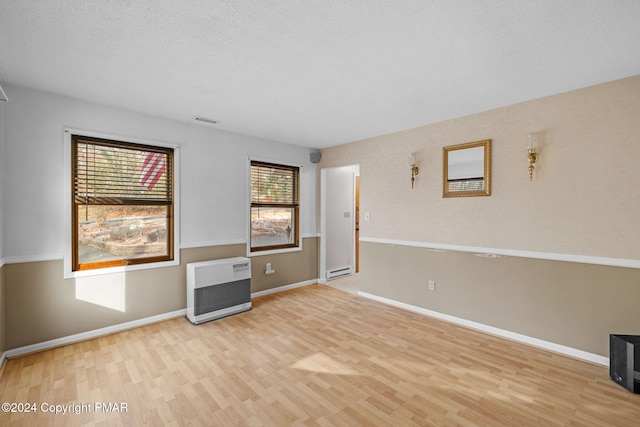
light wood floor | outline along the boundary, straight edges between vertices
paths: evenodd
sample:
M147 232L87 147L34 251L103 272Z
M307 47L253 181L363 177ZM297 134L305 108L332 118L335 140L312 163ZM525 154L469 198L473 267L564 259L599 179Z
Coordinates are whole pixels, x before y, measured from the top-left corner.
M359 290L359 274L357 273L337 279L333 280L326 281L325 285L333 288L341 290L348 293L357 294Z
M7 361L0 383L0 402L36 403L39 412L24 414L0 414L0 425L72 425L343 426L461 425L466 426L534 426L549 425L638 426L640 421L640 395L632 394L608 379L608 369L394 308L322 285L314 285L254 299L254 310L198 326L194 326L180 318ZM41 412L42 404L85 405L82 413L59 415ZM95 402L124 402L128 412L114 413L95 412Z

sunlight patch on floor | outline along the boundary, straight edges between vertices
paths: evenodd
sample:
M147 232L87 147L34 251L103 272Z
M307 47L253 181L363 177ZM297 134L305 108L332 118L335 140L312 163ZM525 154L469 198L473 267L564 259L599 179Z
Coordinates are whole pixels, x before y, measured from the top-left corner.
M359 375L358 372L322 353L314 353L314 354L298 361L291 366L296 369L320 373L325 373L337 375Z

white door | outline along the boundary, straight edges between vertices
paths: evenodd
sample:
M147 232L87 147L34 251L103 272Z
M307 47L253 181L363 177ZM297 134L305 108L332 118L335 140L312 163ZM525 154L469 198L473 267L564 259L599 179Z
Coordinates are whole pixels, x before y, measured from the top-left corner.
M322 187L321 197L322 209L321 215L323 223L322 232L324 269L321 262L321 278L330 279L350 274L355 272L355 224L356 217L355 206L355 178L359 173L359 166L340 167L323 169L321 173Z

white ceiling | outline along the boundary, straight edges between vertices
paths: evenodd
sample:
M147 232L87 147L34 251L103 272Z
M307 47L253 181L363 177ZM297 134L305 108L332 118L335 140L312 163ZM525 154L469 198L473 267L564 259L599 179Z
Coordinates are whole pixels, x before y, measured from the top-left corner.
M217 120L216 128L309 147L322 148L406 129L613 80L640 74L640 0L356 0L0 0L0 77L3 81L153 115L192 122L195 115Z

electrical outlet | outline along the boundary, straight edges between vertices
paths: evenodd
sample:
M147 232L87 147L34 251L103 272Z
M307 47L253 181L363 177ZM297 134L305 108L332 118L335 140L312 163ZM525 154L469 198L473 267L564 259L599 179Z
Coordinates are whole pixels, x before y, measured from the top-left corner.
M272 269L272 264L270 263L266 263L265 275L266 273L267 275L275 273L275 270Z
M435 291L435 281L433 280L429 280L428 285L429 290L431 291Z

